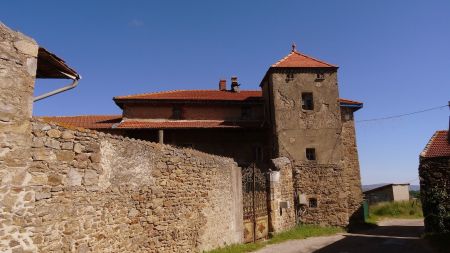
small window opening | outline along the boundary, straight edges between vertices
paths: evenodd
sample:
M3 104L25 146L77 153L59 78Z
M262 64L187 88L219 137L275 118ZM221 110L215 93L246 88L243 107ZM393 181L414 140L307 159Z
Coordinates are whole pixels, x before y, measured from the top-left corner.
M302 93L302 109L307 110L313 110L314 108L313 93Z
M287 73L286 78L286 82L288 82L294 80L294 73Z
M182 117L182 111L181 107L177 106L175 106L174 108L173 106L172 113L172 118L175 119L181 119Z
M309 198L309 207L312 208L317 208L317 205L318 203L316 198Z
M250 119L252 117L251 112L251 107L247 106L243 106L241 109L241 118L244 119Z
M307 160L316 160L316 155L315 148L306 148L306 156Z
M326 79L325 78L325 77L324 73L317 73L316 76L316 80L319 81Z

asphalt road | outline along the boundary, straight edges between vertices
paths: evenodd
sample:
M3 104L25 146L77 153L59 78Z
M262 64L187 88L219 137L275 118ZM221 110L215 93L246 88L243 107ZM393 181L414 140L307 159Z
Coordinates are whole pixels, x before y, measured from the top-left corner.
M386 220L379 223L379 227L373 229L361 231L357 233L348 233L331 236L310 238L302 240L294 240L275 245L271 245L255 252L258 253L348 253L430 253L434 252L425 240L421 239L420 236L423 231L423 220L410 220L396 219L394 220Z

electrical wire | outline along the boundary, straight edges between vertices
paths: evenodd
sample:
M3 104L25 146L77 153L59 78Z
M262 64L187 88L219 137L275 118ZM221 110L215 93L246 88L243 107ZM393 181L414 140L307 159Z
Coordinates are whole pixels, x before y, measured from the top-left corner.
M442 106L434 107L422 110L409 113L402 114L389 116L377 118L361 120L355 122L357 123L361 123L368 122L385 120L397 118L408 116L412 115L426 112L439 109L446 107L449 107L449 105L446 105Z

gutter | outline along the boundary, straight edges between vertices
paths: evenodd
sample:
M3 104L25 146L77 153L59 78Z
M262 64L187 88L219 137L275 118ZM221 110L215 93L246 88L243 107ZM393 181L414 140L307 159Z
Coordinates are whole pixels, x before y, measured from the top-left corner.
M78 85L78 83L81 78L82 77L78 75L76 76L71 75L64 72L60 71L60 73L68 77L68 78L73 80L74 81L70 84L61 88L54 90L38 96L34 97L33 101L35 102L49 97L63 92L74 88Z

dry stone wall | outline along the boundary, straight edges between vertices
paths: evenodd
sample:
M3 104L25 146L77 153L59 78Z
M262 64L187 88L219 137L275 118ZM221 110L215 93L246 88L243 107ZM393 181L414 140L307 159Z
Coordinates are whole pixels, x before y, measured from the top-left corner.
M18 32L12 31L0 22L0 252L21 252L31 251L35 249L31 238L32 230L31 214L32 210L33 192L28 188L29 175L27 171L30 163L31 129L31 119L34 82L37 64L38 47L35 41Z
M450 157L433 157L429 158L421 157L420 160L419 170L420 184L420 193L422 202L422 206L424 215L425 229L428 232L434 232L439 233L450 232Z
M354 122L353 112L351 108L341 108L342 128L341 137L343 148L343 166L348 196L348 209L350 221L352 223L360 223L364 221L362 207L363 196L362 192L360 170L359 162L356 139L355 123Z
M40 252L196 252L242 241L242 207L240 185L240 170L232 159L209 155L193 150L180 150L169 146L117 137L92 131L69 129L36 120L33 124L32 164L29 171L34 194L30 197L34 202L32 222L33 226L33 243Z
M294 183L294 187L297 194L306 196L308 206L310 199L317 199L317 207L307 207L305 212L301 216L301 223L312 224L339 226L347 226L349 222L348 209L348 193L346 190L346 184L343 170L341 166L333 165L325 165L312 162L308 163L300 163L294 164L293 173Z

